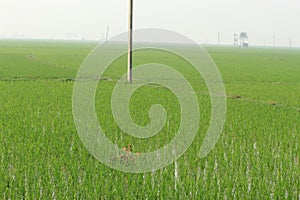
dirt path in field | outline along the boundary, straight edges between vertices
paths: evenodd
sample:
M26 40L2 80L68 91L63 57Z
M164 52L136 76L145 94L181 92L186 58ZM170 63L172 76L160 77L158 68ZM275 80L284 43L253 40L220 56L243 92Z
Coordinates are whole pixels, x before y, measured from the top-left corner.
M70 70L74 70L74 67L72 67L65 65L59 64L48 60L31 54L32 55L28 55L26 58L31 61L37 63L53 67L57 67Z
M270 100L268 101L267 101L256 99L246 97L238 96L229 96L227 97L233 99L247 102L256 103L272 106L282 107L295 110L299 112L300 112L300 108L298 107L293 106L285 104L279 103L275 101Z

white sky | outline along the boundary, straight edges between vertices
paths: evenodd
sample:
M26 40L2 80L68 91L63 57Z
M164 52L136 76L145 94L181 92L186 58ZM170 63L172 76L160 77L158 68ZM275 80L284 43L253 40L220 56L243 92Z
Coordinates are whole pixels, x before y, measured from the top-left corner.
M134 28L165 28L182 33L201 43L217 43L217 33L221 32L221 43L227 44L231 44L233 39L233 33L244 31L248 33L250 44L269 45L273 44L273 35L276 35L276 45L289 45L289 38L291 38L294 45L300 46L300 0L205 0L134 0ZM123 32L127 30L127 0L23 0L0 0L0 37L55 38L73 38L101 39L105 32L108 24L110 27L110 36Z

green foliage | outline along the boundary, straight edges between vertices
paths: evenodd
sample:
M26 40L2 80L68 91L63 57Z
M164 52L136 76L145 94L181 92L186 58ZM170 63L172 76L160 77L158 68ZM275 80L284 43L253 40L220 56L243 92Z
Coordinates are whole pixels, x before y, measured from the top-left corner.
M177 162L179 178L174 177L175 164L155 172L142 174L129 174L113 170L98 162L84 147L77 134L72 115L72 100L73 80L81 63L95 44L91 43L32 41L0 41L0 199L7 199L194 199L298 199L300 195L299 145L300 141L300 49L237 48L208 46L206 48L218 66L224 79L228 97L228 107L227 120L220 139L212 152L204 160L196 157L210 121L210 99L205 85L201 78L196 75L189 64L172 55L152 50L136 53L134 59L135 66L152 61L159 61L177 69L189 80L195 91L200 105L201 117L199 133L191 147ZM152 104L162 104L168 112L167 119L168 123L159 134L146 140L133 138L122 132L113 120L110 103L111 93L117 81L126 71L126 57L120 57L105 74L108 79L100 80L96 95L96 105L99 122L105 132L112 142L116 142L120 148L132 144L134 152L147 152L160 148L174 137L180 121L179 104L173 93L165 88L154 86L143 86L132 96L130 107L133 120L141 126L149 123L148 110Z

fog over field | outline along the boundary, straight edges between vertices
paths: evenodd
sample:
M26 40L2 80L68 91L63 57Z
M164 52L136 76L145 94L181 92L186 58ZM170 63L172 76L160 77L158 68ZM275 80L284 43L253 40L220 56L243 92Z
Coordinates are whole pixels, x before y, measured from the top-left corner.
M163 28L173 30L185 34L200 43L207 43L216 44L218 32L220 33L220 39L222 44L233 44L233 33L247 32L249 36L249 45L273 45L273 39L275 36L276 46L296 46L300 46L300 5L300 1L296 0L254 0L250 1L240 0L211 0L207 1L191 0L180 1L168 0L140 0L134 2L134 28ZM107 1L99 0L88 0L84 1L74 0L28 0L24 1L14 0L0 0L0 38L38 38L61 39L94 39L99 40L103 39L108 25L110 26L109 32L111 36L127 30L127 0L111 0Z
M128 32L128 0L0 0L0 199L172 199L176 200L193 199L300 199L300 50L300 0L181 0L133 0L133 42ZM130 34L132 29L129 19Z

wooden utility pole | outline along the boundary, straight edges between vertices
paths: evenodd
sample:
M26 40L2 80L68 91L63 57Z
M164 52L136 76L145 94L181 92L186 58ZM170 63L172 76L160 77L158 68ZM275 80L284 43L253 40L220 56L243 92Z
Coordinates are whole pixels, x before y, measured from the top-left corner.
M132 83L132 42L133 36L132 38L133 21L133 0L128 0L128 30L129 28L128 33L128 82Z

